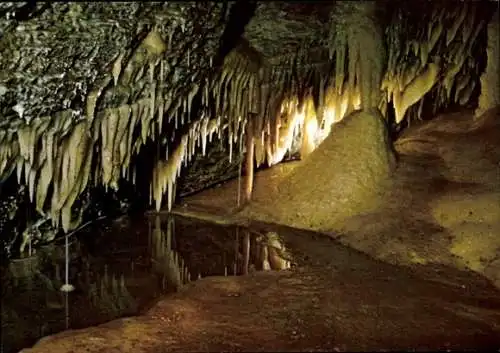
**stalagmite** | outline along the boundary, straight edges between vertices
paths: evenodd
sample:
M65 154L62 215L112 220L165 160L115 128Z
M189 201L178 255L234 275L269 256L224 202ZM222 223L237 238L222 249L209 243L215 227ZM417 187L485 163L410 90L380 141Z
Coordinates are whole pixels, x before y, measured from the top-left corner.
M253 187L254 171L254 147L253 124L253 117L248 117L246 128L246 157L245 161L246 175L245 198L248 203L251 199Z
M475 116L478 117L482 115L487 110L500 105L500 78L498 74L500 67L498 60L500 56L500 28L499 11L497 7L496 11L493 15L487 28L487 47L486 51L487 57L486 68L480 79L481 87L481 93L479 98L478 107L475 112Z

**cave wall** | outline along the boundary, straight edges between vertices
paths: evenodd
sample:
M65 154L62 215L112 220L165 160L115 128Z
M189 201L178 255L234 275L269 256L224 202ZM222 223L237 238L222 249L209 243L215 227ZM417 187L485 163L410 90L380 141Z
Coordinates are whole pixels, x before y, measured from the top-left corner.
M487 63L485 72L481 76L481 93L479 99L479 105L475 112L477 117L482 115L485 111L500 105L500 66L499 62L500 54L500 22L499 18L500 14L498 9L497 9L487 27L487 47L486 49Z
M176 193L177 198L182 198L237 177L245 172L242 167L244 151L237 151L231 161L229 160L228 145L228 139L224 136L221 141L215 139L207 145L207 149L205 154L199 153L194 156L192 161L182 172L177 182Z

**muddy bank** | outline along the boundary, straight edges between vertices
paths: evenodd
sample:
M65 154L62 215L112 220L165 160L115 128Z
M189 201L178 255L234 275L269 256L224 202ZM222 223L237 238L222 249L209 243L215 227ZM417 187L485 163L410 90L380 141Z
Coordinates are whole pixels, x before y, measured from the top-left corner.
M43 339L32 348L21 352L152 352L181 351L339 351L397 349L500 349L500 292L477 275L442 267L400 268L377 261L357 251L341 245L332 240L314 233L279 227L273 227L282 237L293 258L294 268L279 272L265 271L239 277L212 277L191 283L179 292L163 298L141 316L117 320L97 327L66 332ZM269 225L254 225L254 230L261 232L270 230Z

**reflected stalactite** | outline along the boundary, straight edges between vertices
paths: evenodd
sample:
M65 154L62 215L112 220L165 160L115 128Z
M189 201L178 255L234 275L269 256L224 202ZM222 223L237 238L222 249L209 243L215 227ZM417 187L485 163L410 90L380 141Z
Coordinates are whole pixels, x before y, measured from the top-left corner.
M239 253L240 245L240 240L241 242L239 228L236 228L234 246L234 254L233 271L233 275L236 276L239 274L240 256L240 251Z
M117 317L122 315L125 313L135 313L137 310L137 303L128 290L125 280L124 274L118 275L114 273L110 274L109 275L107 265L105 267L103 276L99 276L96 281L89 284L89 288L87 294L88 298L94 307L101 313L109 317Z
M40 267L40 259L37 255L21 259L15 259L10 262L8 267L9 269L9 273L15 278L30 278L35 276Z
M268 232L266 235L266 241L268 249L269 262L272 270L282 270L289 269L291 266L290 262L287 258L286 251L285 247L280 239L278 234L274 232Z
M249 273L250 259L251 242L250 241L250 232L247 230L243 230L244 233L243 238L243 244L242 242L243 248L243 265L242 263L243 269L243 275L247 275Z
M269 255L268 246L264 244L260 244L260 254L262 270L265 271L271 270L271 267L269 259Z
M258 235L255 239L254 249L257 257L258 264L261 270L266 271L273 270L277 271L291 269L291 257L288 253L279 236L276 232L266 232L268 233Z
M175 229L173 217L168 217L167 224L167 228L166 232L163 231L161 217L156 215L151 235L151 258L153 271L161 277L162 285L167 288L172 288L175 290L181 289L182 285L190 281L190 275L184 260L177 251L174 250L172 246L172 240L175 235L174 233Z

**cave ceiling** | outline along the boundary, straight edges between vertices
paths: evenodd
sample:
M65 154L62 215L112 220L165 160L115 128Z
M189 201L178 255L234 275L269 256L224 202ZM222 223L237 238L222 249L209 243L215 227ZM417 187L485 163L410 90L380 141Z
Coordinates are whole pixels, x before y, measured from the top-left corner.
M227 6L217 2L191 2L105 3L101 2L83 3L37 3L36 8L24 9L23 3L6 3L0 5L3 16L0 29L2 54L0 58L2 92L0 100L2 124L9 124L20 117L28 120L70 108L76 114L84 115L85 99L92 89L104 85L110 72L118 57L122 54L124 63L153 27L169 46L169 50L162 53L162 59L174 69L169 78L169 84L181 92L186 89L187 83L195 81L210 67L209 58L215 56L225 23ZM115 97L103 96L102 106L116 105ZM188 68L186 54L190 51L190 64ZM28 12L22 16L23 9Z
M16 174L19 182L28 186L28 195L39 213L49 216L67 230L75 227L71 207L82 192L93 185L104 185L116 189L122 177L135 183L137 173L135 160L146 149L157 160L148 175L151 201L160 209L165 193L171 208L176 177L196 152L203 152L213 138L227 136L229 154L242 153L241 140L245 132L255 136L255 163L271 165L280 161L294 137L294 125L325 126L328 134L330 125L355 108L378 106L385 115L389 103L393 103L398 124L406 116L420 112L424 95L445 104L451 101L467 104L482 68L476 54L482 50L479 43L489 6L464 3L452 8L432 3L413 2L407 6L395 1L339 2L238 2L138 2L116 3L94 2L68 3L0 2L0 180Z
M328 34L329 14L333 7L333 2L312 2L307 3L265 2L259 3L254 15L247 25L243 36L263 57L269 65L284 65L285 59L293 58L301 50L317 54L312 56L318 59L327 52L327 40L325 36Z

